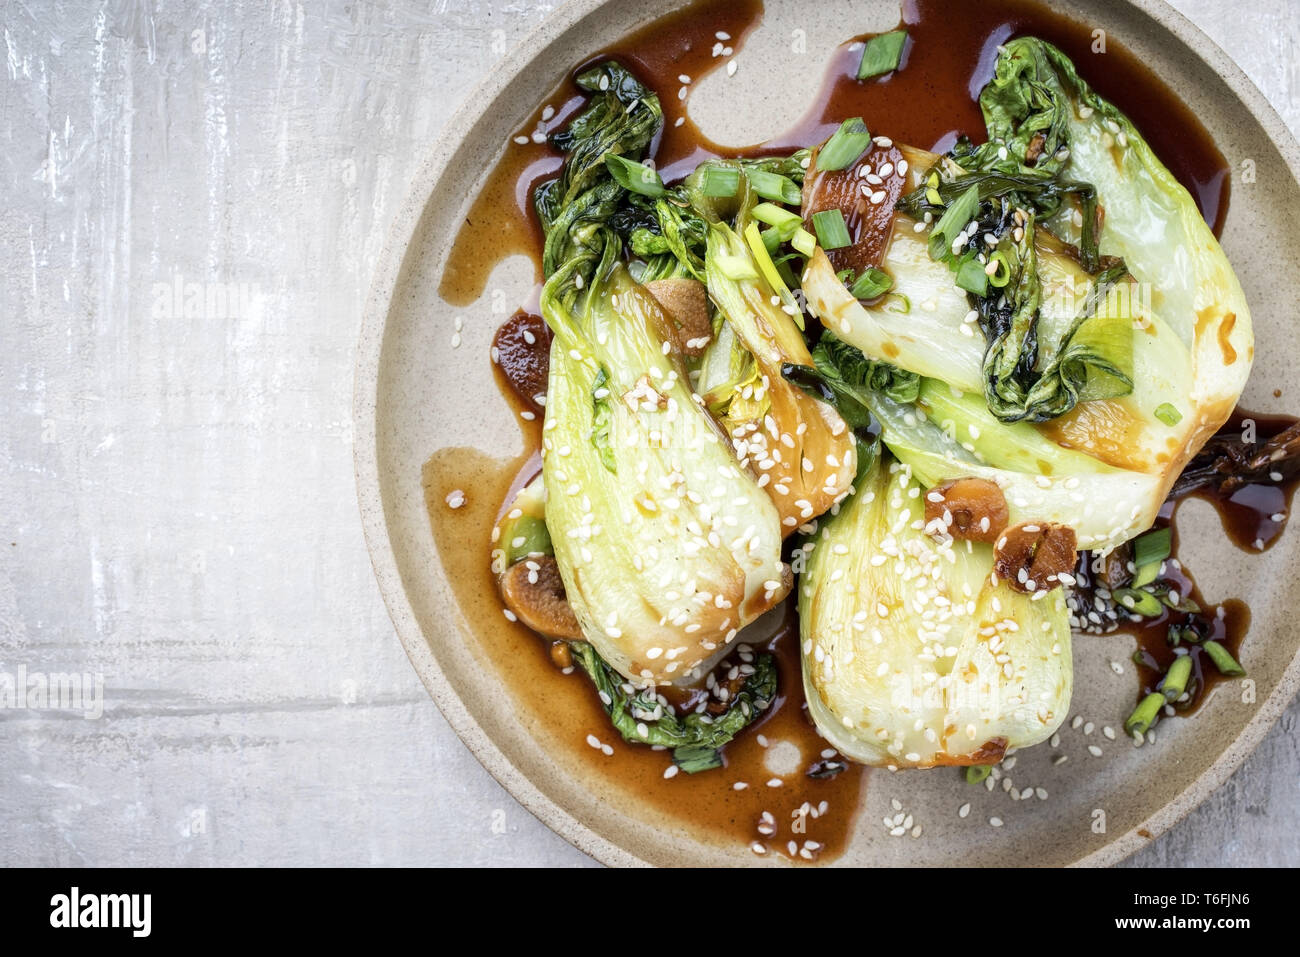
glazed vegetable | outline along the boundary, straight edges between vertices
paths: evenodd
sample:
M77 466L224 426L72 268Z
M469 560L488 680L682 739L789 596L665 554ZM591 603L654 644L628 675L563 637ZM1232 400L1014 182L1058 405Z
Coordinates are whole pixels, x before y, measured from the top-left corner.
M907 466L886 458L858 481L856 493L805 542L806 568L798 586L805 689L809 710L822 734L843 754L868 764L908 767L994 763L1010 748L1026 747L1050 736L1067 714L1071 689L1070 628L1062 589L1053 582L1042 582L1028 595L1002 579L993 584L995 546L954 541L943 518L926 523L926 491Z
M655 296L633 279L621 260L622 244L604 209L626 201L626 190L603 163L596 164L593 144L634 156L655 131L634 121L644 109L657 114L653 96L643 90L631 97L630 78L612 64L594 70L614 78L574 123L581 126L560 183L577 183L569 164L589 164L584 191L570 201L583 211L575 216L563 200L553 207L545 244L560 256L541 293L541 313L554 333L543 437L543 474L547 490L546 523L568 601L587 640L614 670L639 683L689 682L722 654L742 627L781 600L790 587L789 569L781 561L781 530L777 512L751 475L737 463L720 431L689 389L687 370L673 348L669 318ZM634 100L629 108L613 91Z
M1138 131L1120 111L1089 88L1063 53L1044 41L1024 37L1007 43L998 59L996 78L982 91L981 102L991 140L1005 144L1010 160L1021 162L1037 151L1034 168L1090 183L1106 216L1100 239L1100 254L1122 257L1130 273L1149 290L1152 314L1184 347L1179 351L1172 342L1149 343L1146 335L1135 335L1135 387L1152 371L1171 363L1187 368L1179 393L1164 396L1178 416L1152 421L1161 403L1155 395L1137 393L1100 414L1083 413L1061 430L1073 442L1092 436L1081 448L1101 448L1126 442L1157 453L1175 449L1162 470L1167 488L1183 466L1227 418L1244 388L1254 356L1251 316L1238 281L1221 248L1190 195L1165 168ZM1046 225L1068 243L1078 240L1080 218L1064 206Z
M775 665L771 655L756 656L753 673L746 678L720 715L693 712L679 719L664 700L648 689L637 690L623 681L595 652L589 644L583 643L574 647L575 660L591 679L614 726L627 741L672 749L674 762L686 773L694 773L722 766L720 749L767 708L775 698L777 682Z
M753 471L778 510L784 535L824 512L847 494L857 467L854 436L834 408L786 381L780 372L785 364L805 365L812 361L802 332L803 312L789 284L794 281L783 256L773 254L800 230L800 217L785 207L799 206L806 153L754 160L711 161L698 168L669 201L656 203L655 218L629 233L632 250L655 256L661 248L673 249L681 271L696 274L701 255L709 297L718 313L717 333L703 357L695 387L728 436L741 465ZM673 235L690 238L679 247L666 241ZM656 276L666 271L662 260L650 264Z
M1125 118L1084 86L1060 52L1034 39L1007 44L981 100L992 137L984 147L962 144L947 158L911 150L910 193L900 202L882 267L914 308L900 315L887 300L864 304L844 285L822 253L812 256L802 280L810 312L873 361L885 361L949 388L962 401L941 416L932 408L889 410L898 424L920 412L949 433L945 439L924 428L883 429L882 439L928 483L975 475L998 482L1022 520L1067 521L1085 547L1103 549L1118 545L1151 525L1180 469L1231 412L1250 366L1250 318L1235 277L1189 195L1171 177ZM986 417L968 399L983 395ZM1057 456L1070 449L1068 469Z

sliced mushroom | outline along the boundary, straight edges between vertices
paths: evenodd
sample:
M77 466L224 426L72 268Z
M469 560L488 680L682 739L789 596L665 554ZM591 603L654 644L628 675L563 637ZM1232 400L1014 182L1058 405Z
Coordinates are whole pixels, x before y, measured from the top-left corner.
M507 606L528 627L548 637L575 640L582 638L581 628L567 600L563 582L555 559L550 556L538 556L518 562L507 570L501 580L502 595Z
M994 566L995 574L1018 591L1027 593L1054 588L1059 582L1059 575L1072 573L1077 561L1077 537L1075 531L1066 525L1050 524L1021 524L1010 529L997 541Z
M937 519L943 520L954 538L991 543L996 542L1009 523L1009 511L1003 491L995 482L980 478L963 478L938 485L925 494L925 517L927 525Z
M678 351L689 356L701 356L712 337L712 325L710 321L706 286L697 280L686 278L675 278L650 281L645 287L669 316L672 335Z
M1026 151L1025 162L1027 166L1035 166L1038 160L1043 153L1046 142L1046 136L1041 132L1037 132L1032 139Z

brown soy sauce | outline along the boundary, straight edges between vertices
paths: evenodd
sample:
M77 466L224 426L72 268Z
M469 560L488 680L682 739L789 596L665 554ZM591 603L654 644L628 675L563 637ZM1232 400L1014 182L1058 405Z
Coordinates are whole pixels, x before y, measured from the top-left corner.
M1214 483L1172 495L1161 510L1153 528L1171 528L1171 557L1160 579L1202 611L1195 615L1164 608L1159 616L1134 621L1126 618L1116 630L1133 635L1138 646L1132 658L1139 670L1139 699L1154 691L1177 654L1170 638L1170 628L1195 624L1201 629L1201 640L1215 640L1241 662L1241 649L1251 621L1250 609L1239 599L1227 599L1213 606L1207 602L1189 570L1177 561L1178 547L1177 512L1182 502L1195 497L1212 504L1221 521L1226 538L1243 551L1260 554L1276 543L1286 525L1299 476L1295 463L1288 462L1276 473L1221 489ZM1238 408L1218 432L1209 446L1222 439L1241 442L1244 448L1256 450L1300 421L1291 416L1263 415ZM1188 698L1175 706L1176 715L1194 714L1214 687L1225 679L1196 641L1180 643L1192 659L1193 670L1188 685ZM1092 566L1092 556L1084 552L1079 562L1077 595L1091 602L1098 577Z
M585 62L542 102L490 175L472 205L448 259L439 292L449 303L469 307L479 299L494 265L511 254L527 254L535 263L537 287L502 331L518 347L521 329L534 327L540 286L542 234L531 204L536 186L559 173L564 157L532 134L560 130L586 101L571 79L586 65L613 56L659 94L665 123L650 152L666 182L672 183L711 157L774 155L819 143L844 119L861 115L874 133L943 152L963 135L982 142L985 129L976 98L992 74L998 46L1014 36L1037 35L1055 44L1072 57L1085 79L1128 114L1177 178L1189 189L1217 234L1229 205L1229 166L1195 116L1112 35L1105 56L1092 53L1092 29L1027 0L995 0L955 8L942 0L904 0L901 20L911 36L900 71L861 83L854 78L860 46L848 38L831 57L820 93L794 128L765 143L738 147L713 144L692 124L676 94L681 73L697 79L727 62L713 53L719 31L736 51L762 20L762 0L697 0ZM617 739L585 677L564 674L551 662L547 643L521 626L504 620L486 552L474 553L472 542L485 542L510 493L537 472L541 414L521 421L528 452L521 458L502 463L460 450L444 450L425 466L425 487L433 531L462 609L525 720L547 727L556 758L641 802L649 814L729 847L762 844L764 856L807 861L789 848L811 839L819 845L813 857L827 860L842 851L850 836L866 775L856 764L828 778L812 778L825 746L805 712L794 609L772 613L770 635L759 644L777 656L780 695L762 718L725 749L725 769L664 779L667 757ZM535 334L535 356L517 348L493 370L503 395L517 412L541 413L531 396L546 361L544 337ZM773 789L764 742L792 742L800 753L800 768ZM1226 616L1224 643L1235 652L1248 617L1243 609ZM1138 638L1161 668L1168 650L1154 624L1149 638ZM469 507L449 511L443 499L454 488L475 488ZM612 756L587 747L587 731L612 745ZM827 811L810 821L804 810L824 803ZM776 823L773 834L761 829L765 814Z

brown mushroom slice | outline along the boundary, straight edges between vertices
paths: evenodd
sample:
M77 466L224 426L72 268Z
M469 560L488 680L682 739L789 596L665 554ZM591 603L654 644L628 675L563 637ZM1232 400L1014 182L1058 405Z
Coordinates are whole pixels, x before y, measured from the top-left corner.
M1051 589L1060 584L1060 576L1072 574L1077 562L1077 538L1074 529L1064 525L1051 523L1041 524L1025 523L1007 530L998 540L995 547L994 574L1017 591L1025 593Z
M938 485L928 491L925 497L925 517L927 526L937 520L943 521L949 533L955 538L988 543L996 542L1009 523L1009 509L1002 489L993 481L981 478L961 478Z
M514 564L503 574L500 585L505 604L526 626L548 637L573 640L582 639L582 632L576 617L566 598L564 586L557 563L552 556L536 556Z
M674 278L650 281L645 287L668 315L670 331L674 345L683 355L694 356L702 355L712 338L712 325L710 320L707 291L703 282L689 278Z

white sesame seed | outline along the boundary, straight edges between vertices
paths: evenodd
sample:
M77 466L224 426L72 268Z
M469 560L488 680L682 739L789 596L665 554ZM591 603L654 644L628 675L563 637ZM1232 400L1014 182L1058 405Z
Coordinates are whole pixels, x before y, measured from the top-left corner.
M1003 822L1001 818L995 816L989 818L989 824L993 827L997 828L1003 826Z

